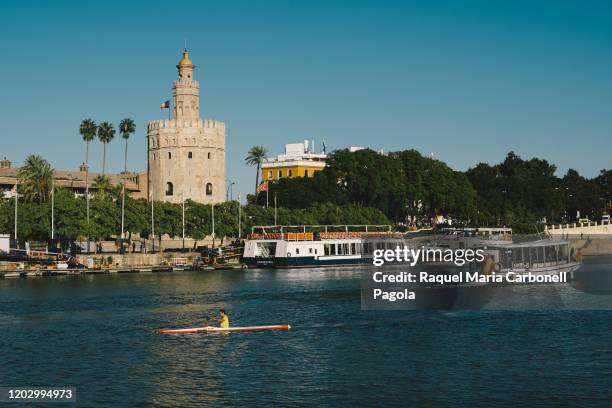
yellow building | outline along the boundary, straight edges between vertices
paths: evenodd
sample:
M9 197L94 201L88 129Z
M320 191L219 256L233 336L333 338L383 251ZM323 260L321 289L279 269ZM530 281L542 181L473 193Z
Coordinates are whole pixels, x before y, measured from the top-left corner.
M285 153L269 159L263 163L261 168L263 181L272 181L284 178L313 177L315 172L322 170L325 166L325 160L327 156L325 153L314 153L309 145L309 141L306 140L301 143L285 144Z

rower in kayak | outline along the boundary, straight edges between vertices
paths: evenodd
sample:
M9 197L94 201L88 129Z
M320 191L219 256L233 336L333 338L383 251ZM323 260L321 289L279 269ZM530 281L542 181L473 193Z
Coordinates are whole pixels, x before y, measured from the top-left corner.
M222 328L229 328L229 318L224 308L220 310L219 323L219 327Z

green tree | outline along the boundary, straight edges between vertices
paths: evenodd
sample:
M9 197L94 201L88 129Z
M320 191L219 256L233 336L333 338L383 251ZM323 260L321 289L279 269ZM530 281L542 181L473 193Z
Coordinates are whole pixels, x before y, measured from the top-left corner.
M262 146L253 146L248 152L245 161L248 165L256 165L256 176L255 191L255 195L257 195L256 191L259 184L259 177L261 165L264 161L267 154L267 150Z
M127 173L127 160L128 140L132 134L136 132L136 127L134 121L129 118L125 118L120 122L119 129L123 139L125 143L124 146L124 172Z
M117 234L120 229L120 211L118 207L111 197L105 194L103 195L98 194L90 202L92 211L92 215L90 224L91 236L100 239L105 239Z
M603 169L600 173L594 180L599 187L601 194L602 210L609 213L612 209L612 170Z
M210 205L198 203L191 200L186 200L185 205L185 222L186 234L194 240L194 248L197 247L197 241L203 239L212 233L212 218Z
M562 186L565 196L566 222L573 220L579 210L582 217L588 217L594 220L600 217L605 207L604 199L605 195L601 188L601 185L597 183L597 179L589 180L582 176L575 169L569 169L562 180Z
M55 222L55 237L64 242L78 239L86 236L87 230L87 223L85 218L86 204L82 198L76 198L72 191L62 188L56 190L54 200Z
M223 245L224 239L228 237L236 238L238 234L238 207L240 204L236 201L229 201L215 205L215 234L221 238L221 245Z
M109 142L113 139L115 134L115 130L112 124L108 122L102 122L99 126L97 130L98 138L103 145L103 163L102 174L105 174L106 158L106 147Z
M109 192L112 188L111 182L109 177L103 174L99 174L93 181L93 186L97 189L98 195L103 196L105 196L107 192Z
M20 168L18 173L19 187L19 193L23 196L26 201L37 201L40 203L45 202L50 196L53 183L53 170L48 162L39 155L31 155L26 158L25 165Z
M25 202L19 204L18 211L19 211L18 220L18 233L20 240L24 241L28 240L43 241L49 241L50 237L50 206L36 202Z

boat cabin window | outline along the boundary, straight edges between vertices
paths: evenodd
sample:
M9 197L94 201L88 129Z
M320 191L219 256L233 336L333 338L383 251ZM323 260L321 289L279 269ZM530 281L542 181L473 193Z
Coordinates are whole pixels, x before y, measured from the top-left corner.
M309 253L313 254L311 253L313 253L313 248L309 248Z
M299 254L299 248L296 248L296 254Z

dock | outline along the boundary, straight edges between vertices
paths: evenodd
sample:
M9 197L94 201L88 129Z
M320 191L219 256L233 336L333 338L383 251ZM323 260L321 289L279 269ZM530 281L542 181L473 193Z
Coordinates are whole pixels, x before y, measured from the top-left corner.
M182 266L152 266L130 267L103 268L93 269L84 268L64 269L34 269L8 270L0 271L0 278L16 278L39 277L65 276L86 275L128 274L147 273L191 272L222 270L241 270L246 268L242 265L212 265L200 267Z

